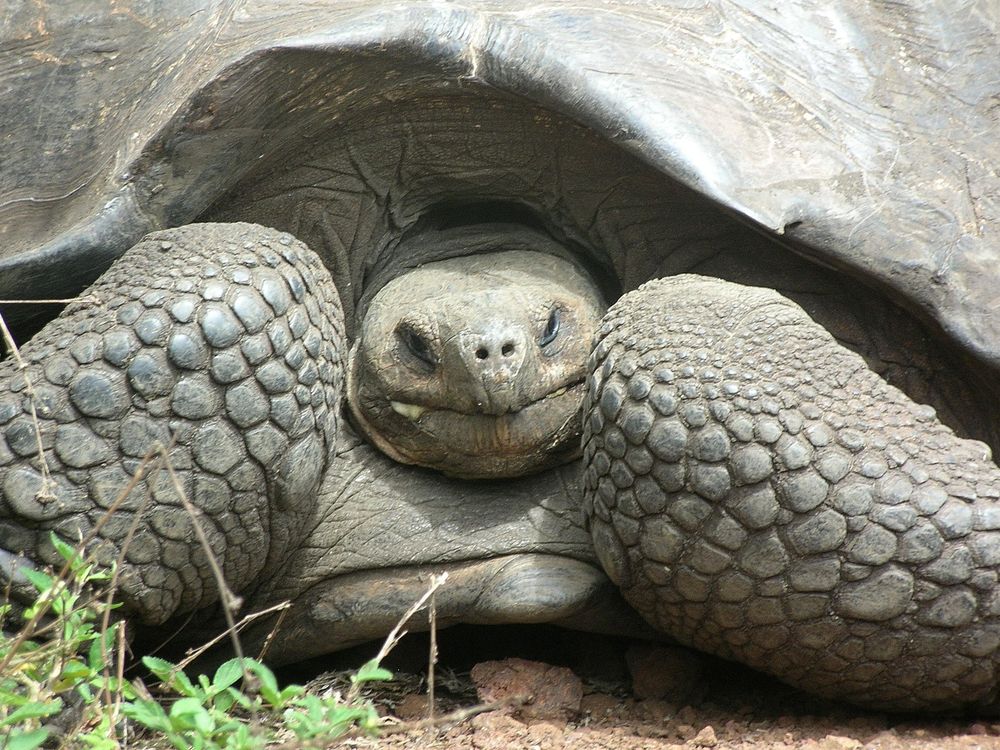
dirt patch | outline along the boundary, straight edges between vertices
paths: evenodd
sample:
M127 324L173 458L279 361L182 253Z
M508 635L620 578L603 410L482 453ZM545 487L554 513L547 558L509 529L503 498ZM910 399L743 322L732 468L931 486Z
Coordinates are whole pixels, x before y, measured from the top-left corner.
M501 709L474 715L457 724L414 729L412 725L427 717L426 676L397 669L397 681L371 696L391 723L384 735L376 739L356 738L347 741L354 747L377 748L463 750L498 750L517 747L531 750L696 750L703 748L727 750L1000 750L1000 719L903 716L872 712L816 699L738 666L671 647L611 644L600 640L570 640L567 652L575 655L573 663L556 667L540 659L502 658L472 665L467 671L455 671L445 662L436 675L435 718L487 702L509 702ZM527 698L528 704L513 705L513 697Z
M407 731L373 740L354 740L357 747L397 748L404 750L427 748L485 750L520 748L535 750L690 750L713 748L722 750L912 750L1000 749L1000 724L914 719L854 713L763 715L733 713L713 704L679 706L657 699L638 700L591 692L582 698L580 711L569 720L557 718L520 719L503 711L480 714L456 726Z

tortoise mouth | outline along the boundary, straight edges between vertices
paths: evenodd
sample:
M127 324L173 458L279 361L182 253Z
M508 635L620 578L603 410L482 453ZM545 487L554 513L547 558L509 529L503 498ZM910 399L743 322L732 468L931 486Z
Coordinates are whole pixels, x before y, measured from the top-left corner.
M433 405L424 405L387 399L391 409L400 415L414 422L419 422L425 414L444 414L451 415L455 418L485 418L497 420L505 419L510 420L522 414L531 413L538 407L548 406L547 402L555 400L560 406L567 400L562 397L569 396L570 402L575 394L582 398L586 381L583 377L562 385L541 397L520 406L516 409L500 414L491 414L483 412L466 411Z
M430 587L432 576L447 573L447 578L433 596L437 628L461 624L481 625L550 624L590 632L646 638L656 637L653 631L625 601L605 574L593 564L568 557L542 553L516 553L478 560L356 571L325 580L298 597L286 622L294 623L276 641L268 659L277 663L298 661L385 637ZM427 631L429 610L425 605L406 625L408 631Z
M384 453L400 463L415 464L441 471L448 476L473 479L518 477L571 461L580 456L581 410L587 386L584 378L571 381L513 412L497 415L458 411L453 409L395 400L385 394L368 390L355 374L356 353L353 349L348 371L347 392L351 415L363 433Z

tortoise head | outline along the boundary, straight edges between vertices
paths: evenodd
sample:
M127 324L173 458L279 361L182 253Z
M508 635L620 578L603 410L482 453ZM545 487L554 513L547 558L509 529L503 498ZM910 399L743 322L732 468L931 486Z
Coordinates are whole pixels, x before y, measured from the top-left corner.
M502 249L427 263L394 278L371 297L351 353L348 399L357 424L374 444L397 461L438 469L449 475L470 478L519 476L567 461L579 455L580 416L591 343L605 308L602 296L587 274L569 259L536 250Z

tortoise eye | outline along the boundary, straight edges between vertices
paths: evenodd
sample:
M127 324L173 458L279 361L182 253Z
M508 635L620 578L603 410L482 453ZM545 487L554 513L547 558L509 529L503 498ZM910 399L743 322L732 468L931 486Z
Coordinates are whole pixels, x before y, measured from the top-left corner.
M548 345L555 339L558 334L560 326L560 318L558 309L553 309L550 314L545 328L538 344L543 347Z
M429 343L425 338L409 327L404 327L396 332L411 354L428 365L435 366L437 361Z

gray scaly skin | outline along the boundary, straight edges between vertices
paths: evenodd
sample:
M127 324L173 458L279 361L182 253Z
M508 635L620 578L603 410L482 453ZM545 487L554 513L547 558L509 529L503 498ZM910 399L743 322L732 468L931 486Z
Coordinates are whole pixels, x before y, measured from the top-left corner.
M75 303L20 350L29 367L21 372L10 357L0 365L0 545L8 551L32 550L43 562L58 562L47 537L52 530L71 542L89 534L140 466L143 455L167 445L178 482L195 507L229 585L238 592L273 569L280 557L303 540L337 431L342 373L338 344L344 336L339 300L329 274L315 255L288 235L247 225L204 225L153 234L133 248ZM167 471L148 471L98 531L95 548L106 563L117 558L130 533L120 588L130 612L147 623L161 623L174 614L202 608L218 600L218 589ZM25 377L37 393L41 440L53 486L45 493Z
M637 632L598 569L578 519L574 465L500 483L462 482L387 461L339 430L341 355L347 351L337 292L317 256L288 235L247 225L193 225L153 235L128 252L90 291L23 348L27 371L5 361L0 396L0 574L12 578L10 553L26 549L36 560L54 562L48 532L73 540L92 531L151 449L166 444L181 487L193 503L230 587L260 607L288 598L295 602L280 650L290 660L378 634L423 587L424 573L448 568L459 583L442 601L441 622L555 622L606 631ZM957 439L934 415L885 383L777 292L682 275L647 285L610 308L596 346L584 423L584 504L598 559L637 610L652 624L683 642L753 665L813 692L893 709L995 705L997 651L1000 639L998 472L982 443ZM121 595L134 617L150 624L209 607L220 594L169 476L161 469L148 471L99 530L93 547L107 562L123 555ZM24 375L34 384L51 493L46 494Z
M17 570L25 561L58 563L47 539L53 530L71 543L101 527L90 547L103 561L122 560L119 594L131 618L175 635L179 624L191 643L215 636L224 625L216 609L219 588L169 475L153 470L115 506L146 453L165 444L182 488L193 504L230 589L243 599L243 614L293 602L276 637L274 620L260 619L242 636L249 650L268 642L272 663L296 661L381 636L424 591L428 573L449 571L450 587L437 598L438 623L555 622L583 629L653 635L600 570L580 516L577 472L568 467L499 483L463 482L398 464L361 443L340 419L342 356L347 354L337 293L318 256L288 234L248 224L199 224L158 232L128 251L86 294L21 349L36 396L45 461L54 484L45 494L25 378L12 359L0 365L0 583L12 582L15 595L32 593Z
M649 622L691 646L751 665L811 691L872 706L903 710L995 701L1000 640L1000 503L1000 473L983 443L957 438L934 414L879 378L793 303L777 293L692 275L650 282L617 302L608 312L595 353L585 421L585 506L598 554L608 574Z

